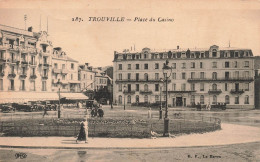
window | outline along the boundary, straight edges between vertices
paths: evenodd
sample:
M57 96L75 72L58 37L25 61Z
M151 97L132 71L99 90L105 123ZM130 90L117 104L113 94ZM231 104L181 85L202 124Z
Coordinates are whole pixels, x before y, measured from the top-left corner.
M238 66L238 62L236 60L234 63L234 67L237 68Z
M122 80L122 75L123 74L119 73L119 80Z
M203 79L204 79L205 75L204 77L204 72L200 72L200 78Z
M122 64L118 64L118 70L122 70Z
M148 96L146 94L144 97L144 102L147 103L148 103Z
M58 64L56 63L54 63L54 68L57 69L58 69Z
M118 100L119 104L122 104L122 97L123 96L119 95Z
M172 87L173 91L177 90L176 89L176 84L174 83L173 82Z
M225 68L229 68L229 62L225 62Z
M235 104L239 104L239 96L236 96L235 99Z
M148 85L146 83L144 86L144 91L146 91L147 93L148 89Z
M249 104L249 96L247 95L246 94L244 104Z
M139 69L139 64L136 64L136 69Z
M186 73L182 73L182 79L186 79Z
M175 69L176 69L176 63L172 63L172 68Z
M3 69L3 65L0 65L0 72L1 74L4 70Z
M0 90L3 90L3 79L0 79Z
M217 62L213 62L212 64L212 68L217 68Z
M139 95L136 95L136 103L139 103Z
M159 91L159 84L155 84L155 91Z
M229 79L229 72L225 72L225 79Z
M139 91L139 84L136 84L136 91Z
M128 64L128 70L131 70L131 64Z
M195 62L191 62L191 68L195 68Z
M155 80L159 80L159 73L155 73Z
M191 55L191 58L194 58L195 56L193 52Z
M195 72L191 72L191 79L194 79L195 77Z
M201 58L204 58L204 53L201 53Z
M148 74L146 73L145 72L144 77L145 81L148 81Z
M225 91L228 91L228 83L225 83Z
M200 104L204 104L204 95L201 95L200 98Z
M182 63L182 69L185 69L186 67L186 63Z
M212 75L212 79L215 80L217 79L217 72L213 72Z
M186 91L186 84L184 82L181 86L181 90L184 91Z
M245 91L249 91L249 83L245 83Z
M65 64L62 64L62 69L65 69Z
M46 85L46 81L42 81L42 91L46 91L47 90Z
M71 74L71 80L73 80L73 74Z
M148 64L144 64L144 69L148 69Z
M244 74L245 78L249 78L249 71L245 71Z
M36 90L35 85L35 81L31 81L30 84L30 89L31 91L35 91Z
M172 79L176 79L176 73L172 73Z
M213 90L217 90L217 84L213 84L212 87Z
M46 70L45 68L43 72L44 72L43 75L44 73L44 77L48 76L47 68Z
M132 79L131 78L131 73L127 73L129 74L126 76L128 76L128 80Z
M244 67L249 67L249 61L245 61L244 63Z
M139 73L136 73L136 81L140 80L139 79Z
M10 79L10 85L9 90L15 90L14 87L14 80L12 79Z
M129 94L127 97L127 103L130 104L131 102L131 96Z
M193 82L191 85L191 91L195 91L195 84Z
M62 75L62 80L66 80L66 75Z
M200 91L204 91L204 83L200 83Z
M217 104L217 96L215 95L213 96L213 100L212 104Z
M200 62L200 68L203 68L203 62Z
M71 63L71 69L74 70L74 65L75 64Z
M226 95L225 98L225 103L228 104L230 103L230 100L228 95Z
M191 97L190 104L193 105L195 104L195 96L193 94Z
M24 91L25 89L25 80L21 80L20 90Z
M155 69L159 69L159 63L155 63Z
M159 100L159 96L157 95L155 95L155 101L158 102Z
M212 57L217 57L217 53L216 49L213 49L212 53Z
M121 92L122 92L122 84L118 84L118 91Z

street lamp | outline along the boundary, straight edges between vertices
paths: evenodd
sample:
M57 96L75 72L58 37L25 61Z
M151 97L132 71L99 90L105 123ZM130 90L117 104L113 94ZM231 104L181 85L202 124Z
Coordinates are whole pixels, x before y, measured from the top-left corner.
M125 95L127 86L125 84L123 88L124 88L124 111L125 109Z
M61 96L60 98L60 87L61 83L59 78L57 84L58 85L58 89L59 101L58 114L58 118L60 118L61 112L61 108L60 110L61 105L60 100Z
M162 119L162 86L160 86L160 84L159 85L160 87L160 106L159 115L159 119ZM159 83L162 83L165 81L161 78L160 77L160 82Z
M166 107L165 111L164 126L164 131L163 135L164 137L169 136L169 129L168 131L169 125L168 110L168 80L171 75L172 69L173 68L169 67L168 63L169 65L169 62L167 58L166 63L164 63L164 65L162 69L163 69L163 73L166 81ZM169 75L168 77L168 73L170 73Z

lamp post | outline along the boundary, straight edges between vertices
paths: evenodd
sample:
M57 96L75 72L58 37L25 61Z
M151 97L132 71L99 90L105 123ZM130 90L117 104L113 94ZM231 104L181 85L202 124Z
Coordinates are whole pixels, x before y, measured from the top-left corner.
M160 86L160 106L159 115L159 119L162 119L162 86L158 85ZM163 83L164 81L161 77L160 79L160 83Z
M61 83L59 78L57 83L58 85L58 90L59 100L58 113L58 118L60 118L61 112L61 108L60 110L61 105L60 100L61 96L60 98L60 87Z
M169 125L168 110L168 80L171 75L172 69L172 68L168 66L169 61L167 59L166 62L163 67L163 73L165 77L166 83L166 104L164 123L164 131L163 135L164 137L168 137L169 135L169 129L168 131ZM168 77L168 73L170 73L169 75Z
M125 98L126 88L127 88L125 84L124 87L124 111L125 109Z

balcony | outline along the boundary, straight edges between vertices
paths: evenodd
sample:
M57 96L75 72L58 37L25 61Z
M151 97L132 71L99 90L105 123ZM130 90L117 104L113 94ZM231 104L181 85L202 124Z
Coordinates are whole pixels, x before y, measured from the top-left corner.
M195 90L168 90L168 93L188 93L197 92ZM163 91L163 93L166 93L166 91Z
M29 53L29 49L26 47L24 47L20 46L19 49L20 52L24 54L25 54Z
M127 90L123 91L123 94L131 94L129 95L135 94L135 91L130 91Z
M48 78L47 74L46 76L42 76L43 81L44 80L47 80Z
M49 67L52 66L48 63L44 63L43 66L45 67Z
M35 62L30 62L32 61L29 62L30 66L36 66L37 64L37 62L33 61Z
M20 74L20 78L23 79L24 79L28 76L25 74Z
M39 51L40 55L45 56L49 56L50 55L50 51L49 50L47 51L48 50L45 51L41 50Z
M146 91L140 91L140 94L152 94L152 91L144 90Z
M244 93L244 90L242 89L231 89L230 93L233 94L240 94Z
M21 63L23 65L28 65L28 62L24 60L22 60Z
M157 79L153 79L149 80L148 78L148 80L144 79L138 79L140 80L132 79L128 79L120 80L118 79L114 82L119 83L127 83L125 82L129 83L129 82L133 83L137 82L142 83L157 83L162 82L158 79L157 81ZM168 80L168 83L170 83L170 80Z
M38 77L34 74L30 76L30 79L36 79Z
M212 82L217 81L217 82L222 81L229 81L234 82L232 81L245 82L250 82L254 80L254 78L252 77L229 77L227 78L188 78L188 80L186 81L191 82L210 82L208 81Z
M8 76L10 78L15 78L16 76L16 74L14 73L9 73Z
M9 50L14 51L19 51L19 46L15 45L11 45L10 43L10 47Z
M208 93L211 94L218 94L222 93L222 90L220 89L209 89Z
M61 73L66 74L69 72L67 69L62 69Z
M62 70L60 69L54 68L53 70L53 74L54 73L58 74L61 73Z

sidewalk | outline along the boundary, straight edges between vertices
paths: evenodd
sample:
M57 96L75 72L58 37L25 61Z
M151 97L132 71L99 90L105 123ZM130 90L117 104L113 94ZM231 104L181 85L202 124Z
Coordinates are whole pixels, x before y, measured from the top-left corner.
M0 137L0 147L5 148L34 148L57 149L114 149L118 148L123 149L129 149L160 148L185 147L203 146L222 145L232 144L253 142L260 141L260 128L239 125L229 124L222 123L222 130L219 131L201 134L194 134L179 136L172 138L159 138L155 139L117 138L89 138L88 143L76 143L76 138L72 137Z

